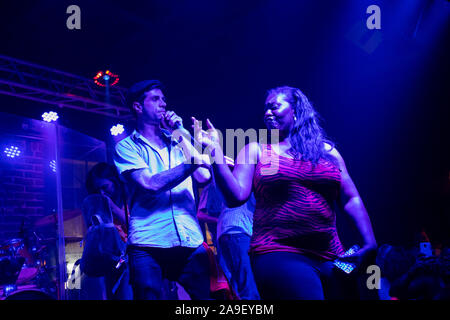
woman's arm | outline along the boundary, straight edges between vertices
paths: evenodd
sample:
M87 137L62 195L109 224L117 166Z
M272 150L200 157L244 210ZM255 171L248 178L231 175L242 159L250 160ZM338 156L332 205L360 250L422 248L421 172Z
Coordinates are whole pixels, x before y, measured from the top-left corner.
M337 163L341 172L341 182L340 195L337 202L342 211L349 215L357 228L364 242L362 251L375 249L377 245L368 213L358 192L356 187L347 170L344 160L337 150L334 148L328 152L337 160Z
M104 196L107 200L113 216L113 222L122 240L126 243L127 241L127 227L128 229L127 223L126 214L125 210L116 205L114 201L106 194L103 192L101 192L102 196Z
M213 166L216 182L224 197L228 208L237 207L245 203L249 198L251 194L254 173L257 161L259 146L257 142L252 142L244 147L238 154L233 172L230 169L225 163L223 159L223 152L220 146L215 147L216 157Z
M107 194L102 191L100 191L101 195L106 198L110 207L113 217L114 218L122 224L124 225L126 224L126 220L125 211L121 208L115 204L115 203Z

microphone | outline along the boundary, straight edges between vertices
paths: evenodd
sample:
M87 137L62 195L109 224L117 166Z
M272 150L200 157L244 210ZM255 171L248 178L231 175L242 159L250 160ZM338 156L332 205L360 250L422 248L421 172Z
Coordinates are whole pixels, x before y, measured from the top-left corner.
M169 125L165 118L167 111L166 112L162 120L166 127L170 128L172 130L182 129L184 128L182 124L182 120L180 119L175 122L172 126L169 126Z
M175 121L174 128L175 130L182 129L184 128L181 121L177 121L176 123Z

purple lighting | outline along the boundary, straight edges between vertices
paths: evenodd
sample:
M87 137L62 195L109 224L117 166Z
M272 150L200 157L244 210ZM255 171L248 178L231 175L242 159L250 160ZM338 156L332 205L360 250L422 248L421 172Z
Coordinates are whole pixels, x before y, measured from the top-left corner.
M4 151L7 157L12 158L14 158L20 155L21 151L16 146L12 146L10 147L6 147Z
M123 133L124 132L124 128L122 124L117 124L117 125L112 127L110 130L112 135L115 136L116 136Z
M52 112L46 112L43 114L42 115L43 120L47 122L56 121L59 117L56 112L50 111Z

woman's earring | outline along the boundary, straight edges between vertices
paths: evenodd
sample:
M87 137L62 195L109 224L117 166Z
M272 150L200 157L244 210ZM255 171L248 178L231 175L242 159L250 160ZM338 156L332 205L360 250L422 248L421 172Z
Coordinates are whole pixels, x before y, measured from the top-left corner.
M294 114L294 118L293 116L294 121L297 121L297 119L295 115Z

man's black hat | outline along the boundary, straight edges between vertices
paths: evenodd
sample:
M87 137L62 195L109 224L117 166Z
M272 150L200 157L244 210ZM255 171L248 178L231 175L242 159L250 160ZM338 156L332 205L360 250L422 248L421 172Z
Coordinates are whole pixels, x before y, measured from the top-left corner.
M129 88L127 95L126 101L128 106L131 107L134 102L139 101L142 97L144 93L156 88L160 89L164 89L164 87L162 83L158 80L145 80L140 82L136 83Z

